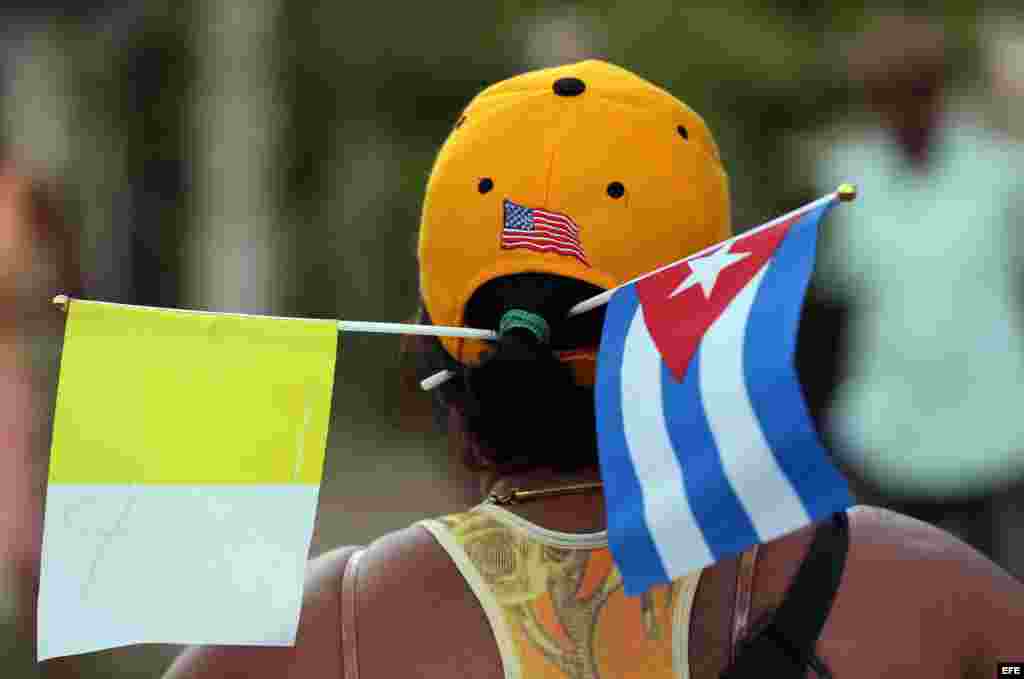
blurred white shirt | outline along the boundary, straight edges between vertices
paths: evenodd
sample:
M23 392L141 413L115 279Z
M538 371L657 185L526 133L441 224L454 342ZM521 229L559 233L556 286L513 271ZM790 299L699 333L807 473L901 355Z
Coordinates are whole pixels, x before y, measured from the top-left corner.
M825 191L847 180L859 185L859 199L833 211L826 224L816 272L824 292L852 305L846 381L840 386L827 418L851 463L893 493L961 496L1024 475L1024 317L1021 304L1024 209L1024 150L1008 138L959 121L945 128L925 171L914 171L892 140L880 130L845 139L825 151L816 174Z

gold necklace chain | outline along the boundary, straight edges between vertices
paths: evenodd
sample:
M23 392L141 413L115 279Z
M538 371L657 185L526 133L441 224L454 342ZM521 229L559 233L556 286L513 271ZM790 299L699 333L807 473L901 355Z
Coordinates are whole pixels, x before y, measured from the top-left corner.
M504 493L493 491L488 495L487 501L497 505L509 505L540 498L553 496L582 493L589 491L602 489L604 484L600 481L593 481L579 483L558 487L533 490L526 490L514 489Z

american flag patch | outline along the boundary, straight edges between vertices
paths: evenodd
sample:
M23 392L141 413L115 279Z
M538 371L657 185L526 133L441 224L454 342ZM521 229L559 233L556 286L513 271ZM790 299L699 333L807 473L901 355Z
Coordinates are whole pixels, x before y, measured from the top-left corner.
M504 222L501 234L501 247L506 249L519 248L553 252L574 257L584 264L590 266L583 251L579 238L579 228L571 218L565 215L540 209L528 208L506 199L504 203Z

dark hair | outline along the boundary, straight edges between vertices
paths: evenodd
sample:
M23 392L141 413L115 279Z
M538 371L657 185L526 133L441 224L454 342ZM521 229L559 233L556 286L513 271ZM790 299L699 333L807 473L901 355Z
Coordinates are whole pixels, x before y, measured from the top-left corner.
M573 279L545 274L525 273L502 277L486 283L471 297L465 312L465 326L497 329L502 315L513 307L545 317L551 327L550 344L543 344L529 331L514 329L504 333L476 367L461 366L445 352L437 338L419 336L408 338L404 349L415 356L415 368L420 378L445 369L455 371L457 376L436 389L434 395L437 420L447 431L464 464L472 470L504 473L542 468L571 472L598 464L593 388L577 385L570 368L556 358L555 351L596 347L603 321L603 308L567 319L567 312L575 303L601 292L601 288ZM421 307L418 322L431 324L429 314Z

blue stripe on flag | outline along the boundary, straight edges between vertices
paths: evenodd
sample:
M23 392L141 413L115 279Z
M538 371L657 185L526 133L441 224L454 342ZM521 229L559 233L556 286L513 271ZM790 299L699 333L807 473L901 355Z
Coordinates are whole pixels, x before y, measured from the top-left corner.
M609 546L618 565L628 564L635 570L627 576L636 588L641 591L669 580L643 516L642 488L633 467L623 425L621 368L628 329L636 313L642 313L634 286L628 286L615 293L607 306L603 337L599 351L597 366L597 385L595 389L595 408L600 460L605 491Z
M814 264L819 219L832 207L830 202L810 212L793 225L769 264L748 319L744 349L744 368L750 401L763 430L765 438L777 461L812 520L817 520L853 505L847 482L831 463L809 416L793 363L801 308ZM778 374L753 373L773 367Z
M681 467L690 508L716 561L739 552L761 540L726 476L713 435L708 425L700 395L699 366L699 350L691 360L683 381L677 382L667 366L662 367L663 408L668 432Z

